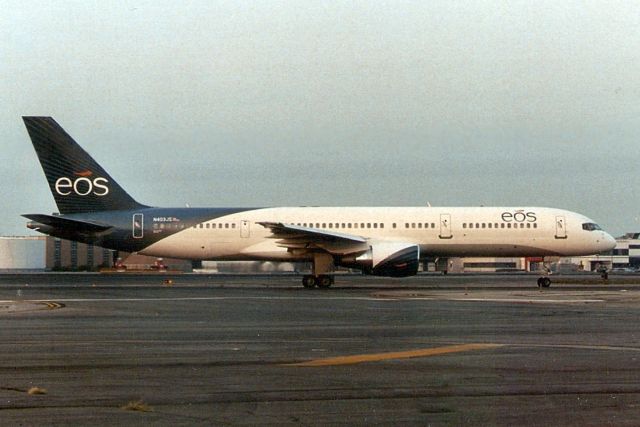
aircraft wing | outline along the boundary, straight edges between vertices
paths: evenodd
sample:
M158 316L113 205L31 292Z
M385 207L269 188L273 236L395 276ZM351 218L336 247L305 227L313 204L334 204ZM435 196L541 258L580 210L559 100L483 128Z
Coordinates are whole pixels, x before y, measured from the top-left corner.
M368 240L360 236L332 231L323 230L275 222L259 222L257 223L268 229L272 232L272 238L279 239L276 243L281 247L285 247L289 249L308 250L320 249L332 253L338 253L342 254L362 251L368 249Z

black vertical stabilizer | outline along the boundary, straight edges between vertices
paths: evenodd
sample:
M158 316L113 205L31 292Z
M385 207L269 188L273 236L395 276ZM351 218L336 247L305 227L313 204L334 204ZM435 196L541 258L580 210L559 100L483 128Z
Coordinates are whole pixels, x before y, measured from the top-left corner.
M118 185L96 161L72 139L52 117L23 117L27 129L59 210L61 214L83 213L110 210L131 210L147 207L137 202Z

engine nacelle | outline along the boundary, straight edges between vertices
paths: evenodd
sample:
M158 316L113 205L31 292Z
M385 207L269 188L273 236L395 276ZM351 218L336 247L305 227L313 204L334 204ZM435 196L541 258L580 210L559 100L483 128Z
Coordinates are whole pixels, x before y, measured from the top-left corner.
M407 243L385 242L372 244L367 251L357 256L351 257L344 257L337 262L337 264L345 267L361 269L366 274L391 277L402 277L411 276L417 274L419 264L420 250L418 245Z

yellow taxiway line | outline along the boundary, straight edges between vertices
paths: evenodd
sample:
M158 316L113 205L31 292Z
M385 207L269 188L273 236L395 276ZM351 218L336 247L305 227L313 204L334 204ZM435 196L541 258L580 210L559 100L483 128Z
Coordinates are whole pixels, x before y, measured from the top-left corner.
M504 346L501 344L492 344L472 343L425 349L412 350L408 351L354 355L312 360L311 361L289 364L287 366L311 367L345 365L379 361L412 358L434 356L452 353L496 348Z

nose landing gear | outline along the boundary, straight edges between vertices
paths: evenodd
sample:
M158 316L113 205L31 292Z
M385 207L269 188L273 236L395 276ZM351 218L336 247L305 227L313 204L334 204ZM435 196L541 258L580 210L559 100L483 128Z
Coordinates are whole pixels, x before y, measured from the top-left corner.
M539 288L549 288L551 284L551 279L548 277L541 277L537 279L537 284Z

